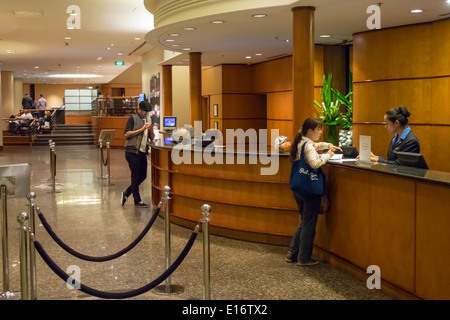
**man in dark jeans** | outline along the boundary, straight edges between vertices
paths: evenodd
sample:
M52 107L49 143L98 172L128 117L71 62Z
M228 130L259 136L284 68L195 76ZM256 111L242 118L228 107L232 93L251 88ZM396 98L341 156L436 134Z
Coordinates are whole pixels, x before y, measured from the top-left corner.
M149 114L152 109L151 104L147 101L141 101L139 104L138 112L130 116L127 122L125 130L126 144L125 153L125 157L129 165L131 172L131 184L121 195L121 205L123 206L130 195L133 194L134 202L135 206L141 208L146 208L149 206L143 202L140 196L139 189L140 184L146 179L147 173L147 156L149 148L149 143L154 139L153 126Z

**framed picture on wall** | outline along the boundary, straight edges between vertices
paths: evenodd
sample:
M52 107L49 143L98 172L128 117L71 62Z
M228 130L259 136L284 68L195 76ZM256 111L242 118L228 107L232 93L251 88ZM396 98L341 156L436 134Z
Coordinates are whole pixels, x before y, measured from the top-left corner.
M213 115L214 117L218 117L218 104L214 104L213 107Z

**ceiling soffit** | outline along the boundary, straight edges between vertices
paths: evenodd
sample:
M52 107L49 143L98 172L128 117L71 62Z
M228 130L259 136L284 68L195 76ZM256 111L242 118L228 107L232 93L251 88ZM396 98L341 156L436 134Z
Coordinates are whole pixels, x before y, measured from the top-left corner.
M208 16L237 11L278 6L290 5L299 1L285 0L277 0L275 6L273 0L163 0L159 1L151 0L145 0L144 4L148 11L154 15L154 26L157 28L182 21Z

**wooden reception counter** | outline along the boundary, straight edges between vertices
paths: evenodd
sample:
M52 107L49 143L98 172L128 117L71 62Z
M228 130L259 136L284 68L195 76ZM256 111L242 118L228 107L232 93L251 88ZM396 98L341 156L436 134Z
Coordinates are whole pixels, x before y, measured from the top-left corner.
M450 299L450 200L450 173L381 164L366 164L358 162L333 162L324 166L330 198L330 208L327 213L319 216L315 241L315 255L365 280L371 275L366 273L367 268L373 264L381 268L381 289L398 298ZM151 167L153 204L157 205L162 196L164 186L171 186L171 198L170 202L171 222L192 228L202 217L201 206L206 203L211 206L210 230L212 234L252 241L288 246L300 217L288 184L291 165L287 154L273 155L272 163L262 164L265 158L256 153L249 152L242 154L221 149L211 155L223 160L223 164L199 162L202 156L201 150L190 149L190 154L183 163L175 164L171 157L174 148L159 141L152 145ZM275 157L279 160L279 166L274 175L261 175L261 168L275 168ZM238 160L246 163L238 164Z

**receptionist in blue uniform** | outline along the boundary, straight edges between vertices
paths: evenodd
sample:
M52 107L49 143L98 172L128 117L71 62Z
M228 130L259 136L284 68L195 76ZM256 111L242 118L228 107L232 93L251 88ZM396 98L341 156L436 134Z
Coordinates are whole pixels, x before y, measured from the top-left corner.
M393 137L390 143L387 158L377 156L372 153L371 158L372 161L383 163L399 164L397 161L397 155L394 151L403 152L420 153L420 145L419 140L408 125L408 117L411 115L407 108L403 106L399 108L393 108L386 112L384 116L385 127L389 133Z

